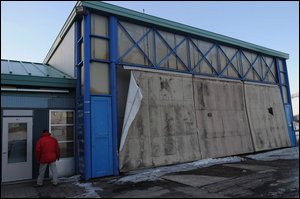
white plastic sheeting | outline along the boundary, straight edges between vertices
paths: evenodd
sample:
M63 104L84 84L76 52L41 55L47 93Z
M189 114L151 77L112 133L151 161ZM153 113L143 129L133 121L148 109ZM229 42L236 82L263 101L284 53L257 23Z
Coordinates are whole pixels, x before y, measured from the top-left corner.
M137 84L134 77L133 73L131 72L130 84L129 85L127 100L125 112L124 120L123 124L122 133L119 151L122 151L128 132L129 128L133 121L140 107L143 96L141 90Z

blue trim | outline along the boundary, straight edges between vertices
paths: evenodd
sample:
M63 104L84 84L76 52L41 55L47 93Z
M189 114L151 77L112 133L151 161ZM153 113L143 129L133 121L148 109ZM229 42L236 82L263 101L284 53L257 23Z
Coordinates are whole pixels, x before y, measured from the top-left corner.
M275 58L275 65L277 69L277 73L278 81L280 87L280 91L282 100L283 105L284 104L283 93L282 89L282 85L280 73L279 61L278 58Z
M76 111L75 118L75 123L76 121L75 128L75 168L75 172L78 173L79 173L79 149L78 136L77 131L79 123L78 120L78 108L77 103L78 99L80 96L80 89L81 83L80 78L81 80L81 74L80 67L78 64L80 61L80 51L78 42L77 42L80 37L80 21L75 21L75 41L74 47L75 45L74 53L75 57L73 58L75 59L74 61L76 69L76 79L77 77L76 84L76 100L75 113Z
M187 50L188 48L187 54L188 58L187 56L188 62L188 69L190 73L192 71L191 64L190 48L190 42L191 38L189 37L187 37Z
M83 59L84 75L84 108L84 149L85 171L85 176L84 176L86 180L91 178L91 169L92 165L91 160L92 162L91 155L91 104L90 99L91 101L90 94L90 73L91 45L90 33L91 31L91 16L88 12L88 14L84 16L84 33L83 37L84 47L84 61Z
M90 37L93 38L97 38L101 39L110 40L110 38L108 37L97 35L91 34Z
M109 64L111 62L109 61L100 59L96 59L95 58L91 59L91 62L94 62L105 63Z
M154 67L157 68L157 64L156 53L156 38L155 34L156 36L155 32L155 28L154 27L152 32L153 36L153 41L154 55Z
M285 73L286 71L285 75L287 87L286 86L287 90L287 94L288 102L290 106L289 109L290 107L290 112L292 120L291 123L291 131L289 131L290 140L292 148L293 146L294 148L297 144L296 137L294 129L293 120L293 114L292 105L290 89L288 73L286 64L286 60L283 61L283 66Z
M110 62L110 84L112 99L112 126L113 158L113 174L115 175L119 175L119 170L118 149L118 126L117 105L117 84L116 67L116 63L118 59L118 22L116 17L114 16L110 16L109 19L109 34L110 40L109 44Z

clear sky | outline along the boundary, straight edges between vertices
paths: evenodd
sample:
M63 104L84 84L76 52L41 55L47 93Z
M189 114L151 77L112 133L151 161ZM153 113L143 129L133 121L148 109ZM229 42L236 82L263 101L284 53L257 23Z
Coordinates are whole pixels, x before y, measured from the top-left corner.
M287 62L291 89L291 93L299 92L299 2L294 1L290 2L286 1L252 2L243 2L229 1L225 2L191 1L151 1L108 1L106 2L130 9L142 12L148 14L188 25L238 39L283 52L288 53L290 58ZM45 1L23 2L1 1L1 59L7 59L36 62L42 62L46 56L54 41L75 4L75 1Z

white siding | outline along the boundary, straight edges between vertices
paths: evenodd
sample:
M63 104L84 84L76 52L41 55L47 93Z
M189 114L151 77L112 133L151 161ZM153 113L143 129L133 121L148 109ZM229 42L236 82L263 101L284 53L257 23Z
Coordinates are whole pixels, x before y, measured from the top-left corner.
M75 34L75 29L74 22L73 24L66 35L61 42L51 58L50 59L48 63L49 64L55 67L69 75L73 77L74 77L74 54L75 54L74 50L75 44L74 46Z

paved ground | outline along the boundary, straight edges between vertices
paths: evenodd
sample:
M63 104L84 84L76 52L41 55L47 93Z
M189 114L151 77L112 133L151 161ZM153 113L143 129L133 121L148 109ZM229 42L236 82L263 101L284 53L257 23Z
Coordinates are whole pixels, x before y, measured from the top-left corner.
M32 187L35 182L30 182L1 186L1 198L60 198L70 197L81 198L88 197L123 198L127 197L132 198L180 198L184 197L195 198L215 197L248 198L299 198L299 147L282 149L256 155L252 156L240 156L232 162L228 158L217 161L211 160L201 166L201 162L196 163L197 167L191 170L191 164L186 164L182 166L173 166L128 173L118 177L101 178L89 181L80 181L78 175L70 178L60 178L60 183L57 187L53 187L49 180L43 187L39 188ZM243 161L235 161L240 158Z

